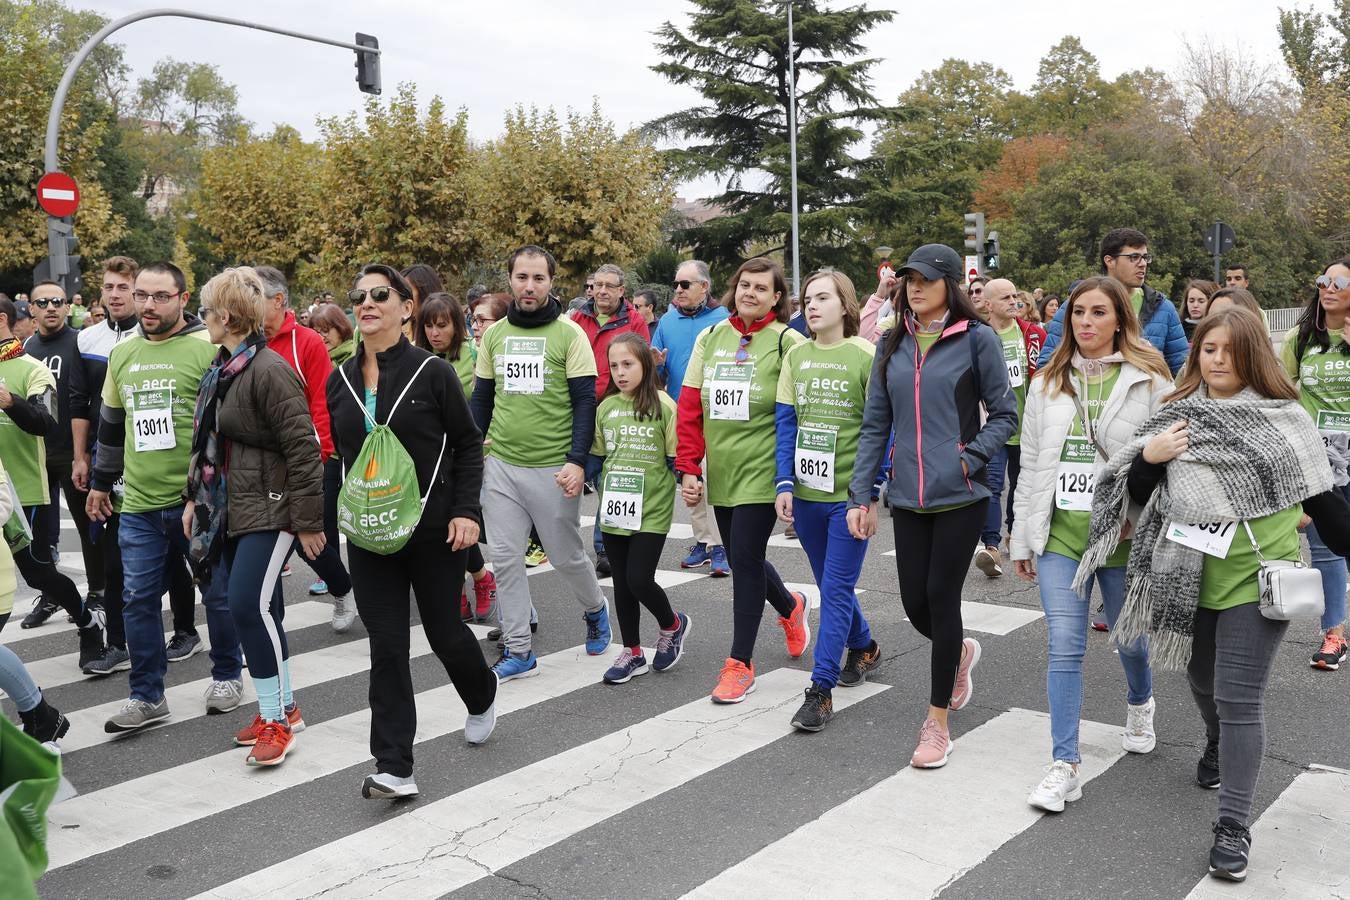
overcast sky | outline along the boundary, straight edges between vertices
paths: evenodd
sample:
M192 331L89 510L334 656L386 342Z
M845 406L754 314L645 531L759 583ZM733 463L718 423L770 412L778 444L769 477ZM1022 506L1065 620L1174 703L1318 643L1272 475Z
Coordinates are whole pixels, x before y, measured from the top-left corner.
M451 109L466 108L473 137L488 139L499 132L505 111L519 103L588 110L594 98L617 125L626 128L699 101L692 91L671 85L647 67L658 61L652 34L667 19L684 24L690 5L680 0L499 0L363 0L177 0L176 6L349 40L357 30L376 35L384 52L382 73L386 97L402 81L416 82L423 103L438 94ZM893 1L868 5L898 10L895 20L868 35L869 53L882 59L873 71L875 95L890 103L923 72L952 57L989 62L1007 71L1019 89L1033 83L1039 58L1065 34L1076 34L1099 60L1105 77L1149 66L1173 73L1179 68L1186 42L1208 42L1238 50L1261 63L1280 65L1276 28L1279 3L1256 0L1145 0L1116 5L1080 4L1051 0L967 4L963 7ZM136 75L147 75L155 61L165 56L217 65L224 78L239 88L239 111L264 131L280 121L292 124L308 137L317 137L315 119L356 110L364 99L355 86L352 51L203 22L166 18L134 23L116 34ZM154 4L121 0L67 1L115 19ZM685 196L707 195L717 188L708 181L682 186ZM1313 0L1289 0L1304 7Z

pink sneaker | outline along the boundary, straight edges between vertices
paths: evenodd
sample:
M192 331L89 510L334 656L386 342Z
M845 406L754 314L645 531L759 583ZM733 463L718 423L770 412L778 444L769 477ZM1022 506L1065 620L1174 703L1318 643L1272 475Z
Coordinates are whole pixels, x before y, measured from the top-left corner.
M964 638L963 643L963 654L956 676L952 694L949 704L949 710L960 710L968 704L973 694L973 684L972 673L981 656L982 649L980 643L972 638Z
M920 730L918 743L911 759L911 766L918 768L932 769L945 766L952 746L948 729L934 719L930 718L925 721Z

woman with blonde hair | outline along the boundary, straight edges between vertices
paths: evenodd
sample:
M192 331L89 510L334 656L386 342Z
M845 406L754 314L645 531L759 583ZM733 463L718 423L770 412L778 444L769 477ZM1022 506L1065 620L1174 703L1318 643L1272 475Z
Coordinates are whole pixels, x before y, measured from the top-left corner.
M1090 584L1080 592L1070 587L1086 545L1096 473L1112 452L1130 441L1138 427L1152 416L1173 384L1164 359L1143 337L1126 287L1112 277L1102 275L1079 282L1067 301L1064 339L1029 384L1022 429L1022 469L1014 501L1015 515L1011 538L1011 556L1018 577L1038 584L1048 627L1047 691L1052 739L1052 763L1029 797L1029 804L1053 812L1063 812L1066 802L1080 799L1078 731L1083 697L1083 667L1090 613ZM1119 650L1127 686L1127 716L1122 741L1126 751L1145 754L1154 748L1152 684L1147 644L1141 641ZM1124 589L1128 541L1123 539L1116 553L1095 573L1104 600L1108 623L1114 623L1125 600Z

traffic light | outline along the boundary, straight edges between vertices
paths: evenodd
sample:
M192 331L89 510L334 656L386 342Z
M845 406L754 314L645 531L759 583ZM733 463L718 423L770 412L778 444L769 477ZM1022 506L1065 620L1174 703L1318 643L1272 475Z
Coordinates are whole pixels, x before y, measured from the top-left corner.
M984 251L986 239L985 232L985 215L979 212L964 214L965 228L965 247L973 253L978 254Z
M989 232L983 248L983 264L985 270L993 270L999 268L1000 249L999 234L997 230L993 230Z
M356 79L360 90L365 93L378 95L382 93L380 62L380 54L363 51L356 51L357 56L356 63L357 74ZM356 32L355 43L363 47L378 49L378 39L371 35Z
M48 257L42 260L34 269L34 281L53 281L62 285L68 297L82 290L81 257L77 255L78 241L69 216L61 218L48 217Z

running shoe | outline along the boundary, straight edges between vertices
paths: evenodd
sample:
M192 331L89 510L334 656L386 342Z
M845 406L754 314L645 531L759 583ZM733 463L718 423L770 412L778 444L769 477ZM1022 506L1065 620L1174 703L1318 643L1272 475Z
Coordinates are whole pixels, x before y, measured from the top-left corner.
M718 545L710 548L711 569L710 573L711 577L725 577L730 576L731 570L724 546Z
M973 670L978 663L982 653L982 648L979 642L972 638L964 638L963 643L963 652L956 676L951 699L949 703L949 709L959 710L967 706L973 695Z
M652 666L658 672L664 672L673 667L682 657L684 650L684 643L689 633L691 626L690 617L683 613L677 613L677 627L671 631L659 630Z
M308 589L309 596L320 596L329 593L328 587L325 581L321 579L312 583Z
M88 665L102 658L107 650L107 634L105 624L105 613L103 609L95 607L88 610L91 615L91 621L85 626L79 629L79 653L78 662L81 672Z
M39 627L47 622L60 608L58 604L46 600L45 595L39 594L35 599L31 610L20 623L22 629L29 629Z
M867 649L848 649L845 660L838 679L838 685L844 687L851 687L859 685L865 682L867 673L872 671L878 667L881 659L879 646L874 639Z
M700 542L690 546L687 556L681 561L680 565L682 569L698 568L710 564L711 560L711 555L707 546L705 543Z
M820 689L817 685L813 684L805 689L805 700L791 720L791 725L798 730L810 732L820 732L833 716L832 697L830 693Z
M471 745L480 745L485 743L495 729L496 719L496 708L495 703L498 684L494 686L494 698L488 708L480 714L467 714L464 732L466 742Z
M805 596L798 592L793 592L792 596L797 603L789 617L778 617L778 623L784 632L787 651L791 658L799 658L804 652L810 641L810 628L808 618L808 610Z
M346 633L354 623L357 614L354 601L349 595L334 597L334 601L331 622L332 630L337 633Z
M1071 763L1063 760L1056 760L1047 768L1045 776L1029 795L1028 802L1031 806L1050 812L1060 813L1064 810L1067 802L1076 801L1082 798L1081 782Z
M1146 703L1138 705L1127 704L1127 721L1122 740L1123 748L1128 752L1141 754L1150 752L1156 747L1156 734L1154 730L1154 714L1156 706L1154 698L1150 697Z
M82 666L81 670L84 674L101 676L131 669L131 663L128 651L124 648L109 645L102 656Z
M935 719L930 718L925 720L921 728L916 748L912 754L911 763L912 767L929 769L943 767L947 762L952 746L948 729Z
M285 721L267 721L258 729L255 743L246 758L246 764L250 766L265 767L278 765L283 761L295 742L293 731Z
M491 613L497 597L497 586L494 574L488 570L483 578L474 582L475 604L475 619L479 622L487 621Z
M638 675L645 674L648 670L648 664L644 655L635 655L630 648L625 647L620 652L614 663L604 674L602 678L603 683L613 685L625 683Z
M500 684L518 678L531 677L540 673L536 655L531 651L524 656L513 655L510 651L504 651L502 655L492 668Z
M748 694L755 690L755 679L753 662L748 664L729 657L720 672L718 682L711 694L712 702L720 704L730 704L742 702Z
M377 773L365 778L362 785L362 796L367 799L401 799L416 796L419 792L417 785L411 776L405 777L396 776L386 773Z
M111 734L125 733L138 730L171 717L166 698L162 697L158 702L152 703L134 698L127 700L119 710L105 722L105 732Z
M586 651L588 655L597 656L605 653L609 646L611 639L611 632L608 615L607 603L596 611L585 613L583 617L586 624Z
M974 562L977 568L989 578L1000 577L1003 573L1000 556L997 547L982 546L974 553Z
M527 546L524 558L525 564L527 568L533 568L548 563L548 558L542 546L536 541L530 540Z
M169 662L179 662L189 658L205 649L200 637L196 633L188 632L176 632L166 644L166 654Z
M213 680L204 693L205 710L208 715L222 714L232 711L238 707L242 701L243 691L242 681L238 679Z
M1215 740L1207 740L1206 746L1197 764L1196 775L1196 782L1200 787L1212 790L1221 787L1221 779L1219 749L1219 741Z
M1329 630L1325 635L1319 651L1313 655L1310 661L1310 667L1318 669L1336 671L1345 660L1347 655L1347 641L1342 635L1338 635Z
M238 746L251 746L257 741L259 730L266 724L260 715L255 715L254 719L249 725L237 732L233 739L234 743ZM306 726L297 704L285 709L286 720L293 734L297 734L305 730Z
M1245 881L1251 844L1251 835L1248 829L1229 817L1221 817L1213 826L1214 841L1209 857L1209 873L1216 879L1240 882Z

